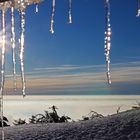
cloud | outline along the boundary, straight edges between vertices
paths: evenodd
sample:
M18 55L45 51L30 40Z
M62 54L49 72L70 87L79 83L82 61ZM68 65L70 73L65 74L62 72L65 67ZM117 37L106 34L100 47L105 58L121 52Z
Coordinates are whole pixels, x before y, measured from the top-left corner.
M116 84L117 85L116 89L115 87L108 86L106 82L106 70L105 65L78 65L63 65L55 67L34 68L33 71L29 72L26 73L27 88L33 90L39 89L43 91L43 92L48 91L52 91L56 92L60 90L68 91L69 90L74 91L81 90L81 91L85 89L91 91L95 91L95 92L99 91L103 92L104 91L108 92L111 90L118 90L119 84L126 83L134 83L130 85L132 86L134 85L138 82L136 81L140 81L140 61L136 61L134 62L120 63L116 63L111 65L111 71L113 86ZM10 75L8 75L7 78L7 88L12 88L12 84ZM20 77L18 75L18 82L20 81ZM127 88L126 86L125 84L125 88Z
M55 72L66 72L70 71L83 70L88 70L88 72L91 68L92 70L92 71L97 69L105 67L105 65L85 65L79 66L81 65L77 66L79 65L63 65L55 67L50 67L38 68L34 68L33 71L36 72L36 73L42 71L40 72L45 72L43 71L48 72L52 72L50 73Z

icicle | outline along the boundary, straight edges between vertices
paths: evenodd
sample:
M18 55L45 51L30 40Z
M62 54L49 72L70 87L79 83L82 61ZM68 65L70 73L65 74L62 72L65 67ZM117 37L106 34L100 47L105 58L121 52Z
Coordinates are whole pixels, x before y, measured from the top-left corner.
M137 12L137 17L139 17L140 15L140 0L137 0L138 7Z
M35 9L35 13L38 13L39 9L38 11L38 4L36 4Z
M71 24L72 22L72 0L69 0L69 10L68 15L69 13L69 18L68 23Z
M54 31L54 21L55 9L55 0L52 0L52 12L50 24L50 31L53 35Z
M16 78L16 58L15 45L15 26L14 13L14 7L11 7L11 36L12 50L12 54L13 68L13 73L14 85L14 89L15 91L17 87Z
M106 29L105 34L105 47L104 45L105 51L106 62L107 70L107 79L109 84L111 84L110 68L110 55L111 41L111 31L110 16L110 1L109 0L105 0L105 17L106 23L106 27L105 31Z
M20 31L21 29L20 34L20 66L21 72L22 86L22 92L24 98L25 94L26 96L25 91L26 86L24 85L26 85L25 81L24 66L24 44L25 46L24 41L25 26L25 12L26 11L22 10L20 12L20 29L21 27Z
M3 126L4 128L3 123L3 94L4 90L5 76L5 52L6 40L6 36L5 21L5 10L2 10L2 46L1 50L2 48L1 53L1 80L0 95L0 109L1 117L0 115L1 119L2 131L2 140L4 140L4 130Z

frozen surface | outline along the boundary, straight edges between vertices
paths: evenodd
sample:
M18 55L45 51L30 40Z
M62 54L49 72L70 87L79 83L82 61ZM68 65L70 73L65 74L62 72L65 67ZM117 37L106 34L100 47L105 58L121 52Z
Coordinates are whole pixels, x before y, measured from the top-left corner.
M8 140L16 140L14 139L21 140L71 140L113 140L111 139L118 140L139 140L140 138L140 109L136 109L138 110L131 110L114 115L103 118L91 120L92 121L84 121L68 123L47 124L29 125L30 124L20 126L16 126L4 128L5 132L5 139Z

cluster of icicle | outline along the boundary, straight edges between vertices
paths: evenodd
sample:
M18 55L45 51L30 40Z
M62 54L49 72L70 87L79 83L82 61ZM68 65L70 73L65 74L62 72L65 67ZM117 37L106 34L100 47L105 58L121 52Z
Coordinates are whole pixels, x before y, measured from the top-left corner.
M2 140L4 140L3 122L3 96L5 80L5 61L6 43L6 17L5 19L6 12L9 8L11 11L11 42L12 52L13 70L14 88L16 91L16 41L15 26L15 22L14 11L15 9L19 11L20 15L20 32L19 45L20 43L19 51L20 67L21 71L22 89L23 96L25 96L25 83L24 66L24 42L25 24L25 12L26 6L30 5L31 4L37 4L41 1L39 0L15 0L11 1L4 1L0 3L1 16L2 22L1 20L2 34L2 38L1 55L1 74L0 91L0 109L1 117L0 115L2 127Z
M5 78L5 61L6 41L6 24L5 17L7 9L11 9L11 41L12 53L13 69L14 89L16 90L17 85L16 82L16 43L15 24L14 9L18 10L20 14L20 27L19 50L20 67L21 71L22 91L23 96L27 95L25 93L25 91L26 87L24 69L24 47L25 22L25 10L28 5L35 4L36 6L36 14L38 11L38 4L43 0L4 0L0 2L1 17L2 37L1 56L1 72L0 91L0 109L1 117L0 115L2 127L2 140L4 140L3 121L3 97ZM111 84L110 67L110 58L111 38L111 32L110 15L111 11L110 10L110 0L105 0L105 23L106 21L105 28L105 46L104 44L105 52L106 63L107 73L107 79L109 84ZM52 0L52 12L50 22L50 31L53 35L54 31L54 20L56 4L56 0ZM72 22L72 0L68 0L68 23L71 24ZM140 0L137 0L138 6L137 15L139 18L140 14Z
M109 84L111 84L110 68L110 55L111 41L111 31L110 16L110 1L109 0L105 0L105 19L106 23L105 32L105 46L104 44L105 52L106 63L107 71L107 79Z
M38 10L38 4L43 1L41 0L4 0L0 2L0 6L2 21L1 20L2 30L2 38L1 57L1 74L0 93L0 109L1 117L0 115L2 126L2 140L4 140L3 120L3 96L5 80L5 59L6 41L6 30L5 17L7 9L10 9L11 11L11 42L12 52L13 70L14 87L15 91L17 87L16 78L16 42L15 25L15 20L14 11L15 9L19 11L20 17L20 29L19 48L19 53L20 65L21 75L22 87L22 91L23 97L26 95L25 92L26 87L24 69L24 53L25 43L24 39L25 29L25 11L27 6L33 4L37 5L36 6L36 10L35 11L37 14ZM50 26L50 32L53 33L54 33L54 23L55 7L56 1L54 0L52 0L52 10ZM68 14L68 23L72 23L72 0L68 0L69 9Z
M53 35L54 31L54 20L55 12L56 4L56 0L52 0L52 12L50 22L50 31ZM68 0L68 23L71 24L72 22L72 0Z

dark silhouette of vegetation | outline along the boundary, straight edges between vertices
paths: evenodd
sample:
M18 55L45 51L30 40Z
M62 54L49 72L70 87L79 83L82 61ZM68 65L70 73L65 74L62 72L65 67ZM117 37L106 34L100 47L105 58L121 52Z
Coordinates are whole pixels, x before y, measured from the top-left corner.
M60 117L57 112L58 107L57 109L57 107L53 105L54 106L48 108L52 110L52 112L46 111L44 111L44 114L38 114L34 116L33 115L30 119L29 117L29 123L34 123L32 124L39 123L56 123L69 122L67 121L72 119L71 118L67 116L64 115Z
M32 115L30 119L29 117L29 123L35 124L36 122L36 116Z
M18 120L14 120L14 123L12 124L17 125L21 125L26 124L26 120L24 119L23 121L20 117Z
M140 109L140 102L136 101L136 105L135 103L132 107L132 109Z
M65 116L61 116L59 122L69 122L67 121L72 119L71 118L67 116L63 115Z
M89 114L87 115L89 116L84 116L82 117L84 121L89 120L91 120L95 118L103 118L104 116L103 115L96 112L92 110L91 110Z
M117 109L117 115L119 113L122 106L119 106Z
M33 124L42 123L58 123L69 122L70 119L72 121L70 117L68 116L62 115L64 116L59 116L57 112L58 107L57 109L57 107L53 105L54 106L48 108L52 111L51 112L49 111L44 111L44 114L40 114L32 115L30 119L29 117L29 123ZM83 120L82 118L82 121L91 120L95 118L101 118L105 117L103 115L96 112L92 110L91 110L89 114L86 116L82 116ZM16 125L20 125L27 124L25 119L22 120L20 117L18 120L14 120L13 124ZM11 126L7 123L9 123L8 119L4 116L3 117L3 125L4 127ZM132 109L140 109L140 102L136 101L136 102L132 107ZM116 109L117 114L119 113L122 106L118 106L117 111ZM0 120L0 127L2 127L1 117Z
M4 116L3 117L3 126L6 127L11 125L8 125L8 121L9 122L7 118ZM2 127L2 122L0 118L0 127Z

